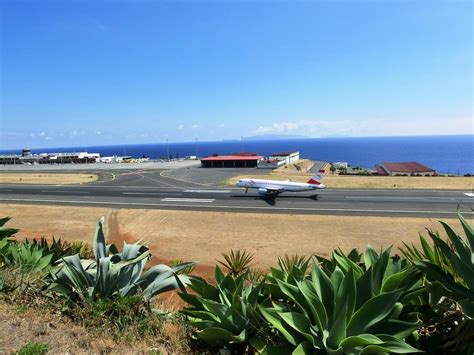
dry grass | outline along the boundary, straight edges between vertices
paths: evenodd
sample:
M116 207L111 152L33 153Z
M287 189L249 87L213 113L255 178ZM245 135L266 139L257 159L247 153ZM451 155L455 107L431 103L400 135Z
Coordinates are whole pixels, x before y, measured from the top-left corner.
M78 354L110 352L115 349L121 351L134 351L135 347L125 345L117 346L111 339L97 338L92 337L86 330L73 322L61 317L49 314L43 314L34 309L22 308L0 301L0 339L0 353L14 353L24 346L29 343L44 343L48 344L50 350L54 353L73 353ZM145 350L140 346L136 350Z
M418 232L423 232L425 227L441 228L436 221L424 218L345 216L293 215L271 214L254 214L223 212L204 212L124 209L114 210L102 208L49 206L31 206L3 204L1 208L2 214L14 217L9 226L20 228L19 237L32 237L40 235L53 235L69 240L81 240L90 242L95 223L101 215L107 215L107 233L109 241L119 242L143 239L149 242L155 262L170 262L175 259L182 259L199 261L196 273L205 276L212 275L217 259L221 259L221 253L233 249L247 249L255 254L255 260L260 268L266 268L276 263L277 256L287 254L307 254L316 253L327 256L335 248L341 247L346 250L356 247L362 249L369 243L377 248L390 245L401 246L403 241L418 243ZM456 219L444 219L460 230Z
M176 354L190 352L186 341L189 337L187 328L175 321L165 320L159 323L159 335L142 337L131 342L115 340L102 329L95 329L83 327L66 317L53 313L49 310L35 307L18 306L0 300L0 350L1 354L14 353L29 343L47 343L50 353L59 354L71 353L76 354L103 354L107 353L122 354L141 354L153 351L163 354Z
M274 170L275 174L291 175L296 174L296 175L300 174L304 174L306 173L313 167L314 163L313 161L306 159L301 159L295 162L295 163L282 166Z
M54 184L54 185L86 183L97 181L98 176L94 174L68 173L33 173L25 172L17 173L19 172L12 173L6 172L2 172L0 175L0 183L5 184Z
M326 174L324 178L324 184L329 188L372 188L395 189L443 189L466 190L470 190L474 188L474 177L413 177L409 176L405 177L379 176L343 176ZM284 174L278 171L269 173L266 177L261 175L242 175L231 178L226 183L233 186L239 179L248 178L260 179L265 178L279 180L288 180L300 182L307 182L312 175L307 173L301 174L292 173L290 174Z

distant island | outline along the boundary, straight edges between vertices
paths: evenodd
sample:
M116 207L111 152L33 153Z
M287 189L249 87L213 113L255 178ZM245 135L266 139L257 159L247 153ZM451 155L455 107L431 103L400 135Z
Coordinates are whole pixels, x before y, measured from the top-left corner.
M301 135L297 135L277 134L264 134L260 135L257 135L248 137L244 137L244 140L256 140L260 141L265 140L275 140L286 139L284 140L291 139L304 139L313 138L307 136Z

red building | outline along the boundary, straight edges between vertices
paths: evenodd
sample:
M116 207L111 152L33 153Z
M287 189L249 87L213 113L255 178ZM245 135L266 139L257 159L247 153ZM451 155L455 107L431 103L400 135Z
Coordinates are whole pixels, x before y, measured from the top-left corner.
M257 167L258 162L264 158L262 156L254 155L226 155L222 156L214 156L201 159L201 167L212 168L224 168L247 167Z
M415 175L430 176L437 175L435 170L417 162L383 162L383 163L376 165L375 168L378 174L378 175L385 176Z

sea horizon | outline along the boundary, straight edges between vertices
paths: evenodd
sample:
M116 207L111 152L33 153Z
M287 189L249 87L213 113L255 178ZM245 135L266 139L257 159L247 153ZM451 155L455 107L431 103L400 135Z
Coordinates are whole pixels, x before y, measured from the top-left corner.
M469 134L464 135L442 135L355 137L294 138L254 139L207 141L169 142L156 143L99 145L61 147L41 148L29 148L33 154L48 153L75 152L86 151L90 153L98 153L102 156L125 155L135 158L148 157L152 159L179 158L196 155L202 157L216 154L221 155L245 151L255 153L264 156L268 156L275 152L288 151L299 151L302 159L321 160L331 162L347 162L352 166L371 168L376 164L388 161L416 161L433 168L442 173L459 174L474 173L474 135ZM21 154L22 148L7 150L0 150L0 154Z

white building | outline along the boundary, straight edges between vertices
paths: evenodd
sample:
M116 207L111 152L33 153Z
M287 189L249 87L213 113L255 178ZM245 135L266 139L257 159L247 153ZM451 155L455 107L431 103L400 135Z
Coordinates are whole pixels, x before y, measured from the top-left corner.
M331 164L337 169L347 169L348 167L348 162L335 162Z
M270 156L270 160L277 160L284 161L286 165L287 164L291 164L299 160L300 159L299 152L297 151L295 152L280 152L274 153Z

